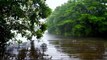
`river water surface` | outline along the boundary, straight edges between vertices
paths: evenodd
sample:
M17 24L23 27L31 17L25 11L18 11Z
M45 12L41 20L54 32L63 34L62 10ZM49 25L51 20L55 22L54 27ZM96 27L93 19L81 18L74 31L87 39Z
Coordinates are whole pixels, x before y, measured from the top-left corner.
M46 32L45 32L43 36L39 41L34 41L35 48L36 47L40 48L40 45L44 43L47 44L47 48L45 52L43 53L46 54L49 59L43 59L46 60L107 60L107 39L99 38L70 38L58 36L52 35ZM28 57L24 58L26 57L23 55L24 53L25 55L24 50L22 50L22 55L20 55L23 59L24 60L31 60L26 58ZM9 59L12 60L16 60L14 59ZM29 45L28 42L27 44ZM35 38L33 39L35 40ZM20 53L19 51L18 53ZM25 54L27 55L27 53ZM21 60L20 58L19 60ZM35 53L34 54L35 56Z
M48 34L50 33L45 33L43 38L42 38L44 42L48 45L48 50L45 52L48 54L53 57L51 58L54 60L107 60L107 39L99 38L71 38L61 37L61 36L59 37L54 35Z

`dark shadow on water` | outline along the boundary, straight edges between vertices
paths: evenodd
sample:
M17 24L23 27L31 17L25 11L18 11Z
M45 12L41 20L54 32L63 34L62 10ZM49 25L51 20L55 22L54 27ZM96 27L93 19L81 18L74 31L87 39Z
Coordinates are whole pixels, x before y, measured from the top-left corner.
M33 39L30 43L30 45L31 43L30 48L18 48L15 50L14 48L10 48L6 51L5 52L4 56L0 58L0 60L51 60L52 57L50 57L48 58L49 55L44 53L47 51L47 44L43 43L44 44L41 44L40 48L36 48L34 44L34 43ZM13 53L13 51L16 51L18 53Z

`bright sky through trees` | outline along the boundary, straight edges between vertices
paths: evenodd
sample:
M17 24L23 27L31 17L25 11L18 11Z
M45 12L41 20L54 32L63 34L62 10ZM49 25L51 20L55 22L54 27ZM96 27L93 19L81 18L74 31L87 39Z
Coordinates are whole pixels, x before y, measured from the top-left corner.
M46 0L46 2L51 9L54 10L56 7L61 5L62 4L67 2L69 0Z
M52 9L52 12L56 7L61 5L62 4L66 3L68 0L46 0L46 4ZM42 19L40 21L44 22L46 20Z

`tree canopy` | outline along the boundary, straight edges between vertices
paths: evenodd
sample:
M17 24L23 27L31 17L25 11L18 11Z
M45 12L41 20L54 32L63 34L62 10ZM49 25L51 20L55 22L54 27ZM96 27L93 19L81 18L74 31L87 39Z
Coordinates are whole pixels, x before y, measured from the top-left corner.
M106 18L107 14L107 1L105 0L69 0L68 2L56 8L54 12L48 17L50 18L47 18L47 24L49 29L48 30L50 33L62 35L67 36L83 36L87 37L88 36L93 37L91 36L96 37L94 36L99 37L97 36L103 37L105 36L106 38L107 30L107 16Z
M10 41L9 40L14 38L14 40L17 34L21 34L23 38L24 37L28 38L29 41L33 36L37 36L35 37L39 38L41 37L43 32L45 31L46 27L46 25L40 22L40 19L44 19L50 15L51 11L51 10L45 3L46 0L0 0L0 50L4 48L2 48L6 43L6 42Z

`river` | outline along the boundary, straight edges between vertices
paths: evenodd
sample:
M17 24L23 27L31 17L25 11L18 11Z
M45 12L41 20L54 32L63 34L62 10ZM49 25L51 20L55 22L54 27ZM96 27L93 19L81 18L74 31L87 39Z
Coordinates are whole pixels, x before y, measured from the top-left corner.
M107 39L99 38L71 38L61 37L61 36L59 37L54 35L48 34L50 33L45 33L43 38L44 40L45 41L49 43L47 43L48 45L48 49L47 53L54 58L52 59L54 60L107 60Z
M48 58L43 60L107 60L107 39L99 38L69 38L58 36L53 35L48 33L49 32L45 32L43 36L40 40L35 40L37 39L33 38L34 40L34 44L36 48L40 48L40 44L41 46L44 42L47 46L47 48L45 52L44 50L44 54L46 54L46 57L44 58ZM23 53L27 50L21 50L21 51L17 53L16 55L19 54L17 55L21 57L17 57L17 59L13 58L10 59L10 56L9 59L11 60L23 60L21 59L25 60L23 59L27 60L31 60L27 58L27 55L28 53ZM26 46L29 47L29 43L28 41ZM35 53L37 52L33 52L36 57ZM23 57L20 59L18 58ZM25 55L23 54L27 54ZM20 53L21 52L21 55Z

